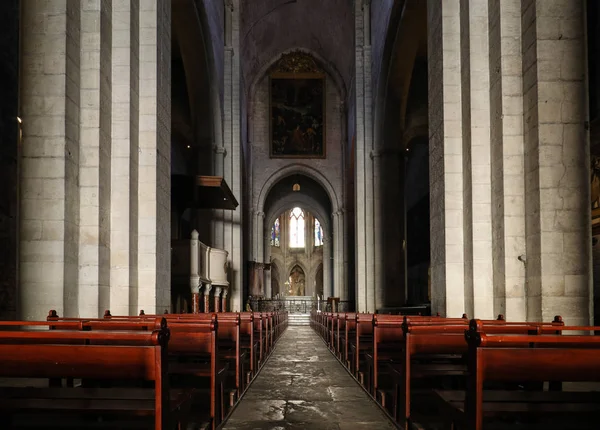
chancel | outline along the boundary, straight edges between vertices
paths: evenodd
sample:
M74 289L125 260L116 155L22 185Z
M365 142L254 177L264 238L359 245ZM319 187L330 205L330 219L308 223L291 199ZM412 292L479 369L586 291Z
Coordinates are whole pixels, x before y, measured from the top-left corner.
M599 410L600 327L594 325L600 310L600 6L599 0L4 0L0 1L0 392L1 428L129 428L248 429L263 428L408 429L596 429Z

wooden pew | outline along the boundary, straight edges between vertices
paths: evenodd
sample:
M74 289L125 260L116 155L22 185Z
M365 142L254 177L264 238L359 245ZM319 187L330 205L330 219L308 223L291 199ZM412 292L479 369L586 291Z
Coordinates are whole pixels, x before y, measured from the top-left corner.
M398 342L400 355L390 354L390 349L384 350L383 358L391 359L388 369L391 374L393 382L393 390L392 415L404 425L409 425L411 421L411 409L412 379L419 379L437 377L463 378L466 374L466 354L468 350L465 338L466 325L464 320L448 319L447 325L441 324L437 321L431 325L423 324L422 320L417 324L411 324L412 317L405 317L402 327L403 338ZM502 319L482 321L488 330L497 333L532 334L555 333L564 327L561 317L556 317L552 323L517 323L507 322ZM383 339L383 332L389 337L385 340L396 339L397 331L387 332L380 330L379 339ZM413 359L418 356L420 360L418 364L413 363ZM379 326L385 326L382 320ZM383 393L379 393L380 397L384 398Z
M597 425L596 419L600 409L600 393L545 391L490 391L483 389L486 382L507 382L520 383L529 381L544 382L556 380L574 382L600 382L600 337L581 335L562 336L554 334L543 334L535 336L514 334L509 335L491 334L489 328L479 321L475 321L465 336L468 343L469 369L466 397L464 392L436 392L446 405L449 419L471 430L483 429L484 416L495 417L520 416L528 421L527 428L567 428L574 429L580 426ZM595 332L599 327L566 327L568 331ZM510 423L503 428L513 427Z
M373 322L374 314L368 314L356 313L356 333L355 338L351 341L350 346L352 360L351 367L353 375L357 378L362 385L365 385L364 375L367 370L366 367L366 354L372 351L373 339Z
M242 365L242 369L243 389L248 386L258 370L258 353L259 343L255 340L254 333L254 316L253 312L240 312L240 346L241 350L246 351L248 359L246 364L246 360Z
M342 339L342 349L341 353L342 357L342 361L348 370L352 373L352 369L351 362L352 364L350 345L352 341L356 336L356 313L346 313L345 318L345 324L344 335Z
M225 379L229 367L220 360L217 339L217 331L218 327L216 315L204 314L203 318L178 318L178 314L174 315L165 314L160 317L168 321L170 336L170 346L169 351L170 361L169 374L173 387L188 388L191 381L196 381L198 386L206 387L201 390L196 390L194 402L194 411L197 419L204 418L204 407L208 404L212 429L216 429L224 417ZM55 327L62 323L68 323L79 320L85 325L96 328L96 330L119 329L126 327L149 327L149 321L156 321L156 316L151 315L133 316L112 316L108 310L104 318L96 320L90 319L60 318L53 312L48 319Z
M154 429L173 428L179 411L184 410L191 397L192 391L169 392L167 348L169 340L168 329L150 331L107 331L79 332L55 330L48 331L36 330L30 331L0 330L0 376L7 379L22 378L87 378L111 380L146 381L154 383L152 389L134 388L90 389L67 387L0 387L0 408L5 415L41 413L61 413L71 417L83 415L102 415L122 417L149 416L154 418Z

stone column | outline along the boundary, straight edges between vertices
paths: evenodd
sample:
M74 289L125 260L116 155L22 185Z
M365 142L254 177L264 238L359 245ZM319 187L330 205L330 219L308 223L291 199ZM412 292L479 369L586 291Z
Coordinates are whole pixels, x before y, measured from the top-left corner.
M521 54L521 0L505 0L489 3L489 41L491 78L490 83L491 121L490 128L491 144L492 214L493 281L494 291L494 314L504 314L508 321L525 321L527 317L525 298L525 265L518 257L525 254L524 184L523 117L522 60Z
M223 287L222 295L221 300L221 311L223 312L227 312L227 299L228 289L227 287Z
M333 296L332 280L331 273L331 251L332 243L331 236L327 235L324 235L323 242L323 299L325 300L329 297Z
M243 290L242 286L243 254L242 230L244 205L241 193L242 189L242 179L241 175L242 161L240 123L240 88L241 84L240 59L240 0L225 0L225 35L224 98L223 145L227 153L224 166L224 176L239 204L235 211L226 211L224 215L225 224L224 231L224 249L228 251L230 260L230 294L231 306L235 309L241 309L243 305L242 298Z
M334 243L333 250L333 265L334 287L334 296L340 298L347 297L344 273L343 258L344 253L343 244L343 209L340 209L333 214L333 222L334 228L333 239Z
M210 313L210 292L212 288L211 284L208 283L204 285L204 313Z
M139 33L139 0L114 0L112 4L113 23L112 30L112 109L116 114L111 116L111 141L110 226L110 287L107 299L105 294L101 295L107 303L103 307L117 310L122 315L135 315L138 307L137 293L138 215L138 191L139 135L138 130L140 117L139 92L139 54L140 50Z
M356 219L356 310L375 312L374 283L374 235L373 212L373 164L369 154L373 150L372 133L372 104L371 71L370 10L370 0L355 1L355 58L356 136L356 151L355 158L356 162L355 181L356 205L355 213Z
M428 57L429 81L430 202L431 260L431 287L432 313L440 312L444 316L452 317L461 315L465 309L465 277L464 273L465 257L464 247L463 160L460 49L460 15L459 0L428 0Z
M526 233L527 319L550 321L555 314L561 314L568 324L585 325L591 321L591 245L589 139L585 125L587 120L584 0L573 0L568 2L557 0L523 0L522 5L522 33L524 108Z
M21 99L23 122L23 132L21 166L20 241L20 287L19 296L20 318L27 320L44 319L50 307L61 315L78 316L79 228L79 186L78 182L80 154L79 150L80 116L80 2L40 2L24 0L22 6L22 76ZM87 306L95 307L93 301Z
M152 312L158 309L170 308L170 186L171 102L171 0L142 0L140 4L139 109L139 154L138 177L138 307L142 307Z
M465 310L468 315L478 318L493 319L494 315L493 290L492 235L490 114L490 74L488 17L488 0L464 0L460 2L461 54L462 142L463 196L464 209L463 213Z
M268 261L269 248L270 244L270 234L271 230L270 227L265 226L265 213L261 211L257 211L255 214L255 230L252 235L257 238L254 241L254 252L253 261Z
M200 312L200 277L198 272L199 270L199 243L198 239L199 235L197 230L192 230L192 237L190 243L190 290L192 298L192 312L195 314Z
M123 301L123 307L110 306L109 287L110 281L111 215L111 166L112 66L112 3L98 0L81 3L80 54L80 131L79 198L78 290L76 315L83 317L98 317L108 308L116 315L127 315L129 311L127 299Z
M271 299L272 297L271 273L271 271L269 270L264 270L264 278L265 298L267 299Z
M221 295L222 287L218 285L216 285L214 289L214 312L221 312L220 306L221 302Z

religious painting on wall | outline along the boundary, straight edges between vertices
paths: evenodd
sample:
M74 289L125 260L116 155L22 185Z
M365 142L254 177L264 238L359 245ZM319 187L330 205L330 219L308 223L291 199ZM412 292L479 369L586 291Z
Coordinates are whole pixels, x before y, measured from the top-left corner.
M325 158L326 154L325 135L325 75L321 73L273 73L270 77L270 157L275 158Z

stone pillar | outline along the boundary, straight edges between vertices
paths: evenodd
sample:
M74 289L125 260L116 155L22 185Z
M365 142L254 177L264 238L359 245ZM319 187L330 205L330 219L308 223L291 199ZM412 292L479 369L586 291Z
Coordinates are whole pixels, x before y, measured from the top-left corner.
M527 317L525 298L525 266L518 257L525 254L524 182L523 133L523 99L521 43L521 0L505 0L489 3L489 42L491 78L490 83L491 121L490 128L491 144L492 214L493 283L494 293L494 314L504 314L508 321L525 321Z
M469 315L477 318L494 319L493 289L492 231L491 178L490 105L490 75L488 17L488 0L461 0L460 5L460 26L462 30L460 39L461 51L462 143L463 194L464 212L463 210L465 311Z
M371 53L370 26L370 0L355 1L355 60L356 136L356 155L355 183L356 205L355 213L356 219L356 311L375 311L374 282L374 235L373 212L373 164L369 154L373 150L372 127Z
M200 312L200 286L199 265L199 235L197 230L192 230L192 237L190 241L190 290L192 298L192 312L195 314Z
M27 320L44 319L49 308L55 309L60 315L78 316L79 230L79 192L80 74L80 34L81 6L79 2L40 2L24 0L22 6L22 76L21 99L23 122L23 133L21 167L20 240L20 287L19 296L20 318Z
M204 285L204 313L210 313L210 292L212 288L211 284L208 283Z
M221 312L220 306L221 304L221 295L222 287L218 285L216 285L214 291L214 312Z
M227 312L227 299L228 289L227 287L223 287L221 305L221 311L223 312Z
M112 29L112 111L116 113L111 118L111 139L110 230L110 293L101 295L102 302L108 301L104 308L117 309L121 315L135 315L138 308L138 265L137 261L138 249L138 207L139 135L138 131L140 119L139 84L139 64L140 48L139 23L140 17L139 0L113 0L112 5L113 24Z
M111 214L111 156L112 78L112 3L98 0L81 3L80 52L80 131L79 196L78 290L76 315L83 317L99 317L105 309L110 309L116 315L127 315L129 311L126 300L122 303L124 307L110 306L109 288L110 282Z
M224 248L224 227L225 229L224 220L226 211L218 209L212 210L213 217L211 217L212 233L212 246L222 249ZM217 176L224 176L224 171L225 161L227 157L227 149L223 146L221 141L217 144L213 144L213 174Z
M139 150L138 185L138 307L142 307L153 312L157 309L170 308L170 194L171 94L171 0L142 0L140 4L139 30L140 34L139 79Z
M465 270L464 229L462 115L460 47L460 29L461 31L459 0L428 0L427 10L428 18L429 117L430 169L431 288L432 312L451 317L460 316L465 310Z
M522 33L524 108L526 233L527 319L550 321L555 314L561 314L568 324L585 325L591 321L591 244L589 140L585 125L587 120L584 1L580 0L566 2L558 0L522 0Z
M270 254L270 237L271 227L265 225L265 213L261 211L257 211L255 214L255 225L256 231L253 232L253 237L257 237L254 241L254 255L252 256L254 261L268 261L268 254Z
M334 296L340 298L345 297L341 300L345 300L347 297L344 272L344 252L343 245L344 239L343 234L344 230L343 225L343 209L340 209L333 214L332 221L334 226L333 237L333 266L334 288Z
M331 266L332 242L330 235L324 235L323 244L323 299L325 300L329 297L333 296L332 279L331 275L331 271L332 265Z
M265 298L267 299L271 299L272 297L271 273L271 272L270 268L269 270L264 270L264 278Z
M244 202L241 197L242 187L241 171L243 162L241 148L240 117L240 87L241 83L240 58L240 0L225 0L225 33L224 100L223 143L226 153L224 165L224 177L240 204L235 211L225 211L224 218L224 249L228 251L230 260L230 282L231 304L234 309L241 309L243 305L242 300L243 290L242 286L243 254L242 227L243 221Z

